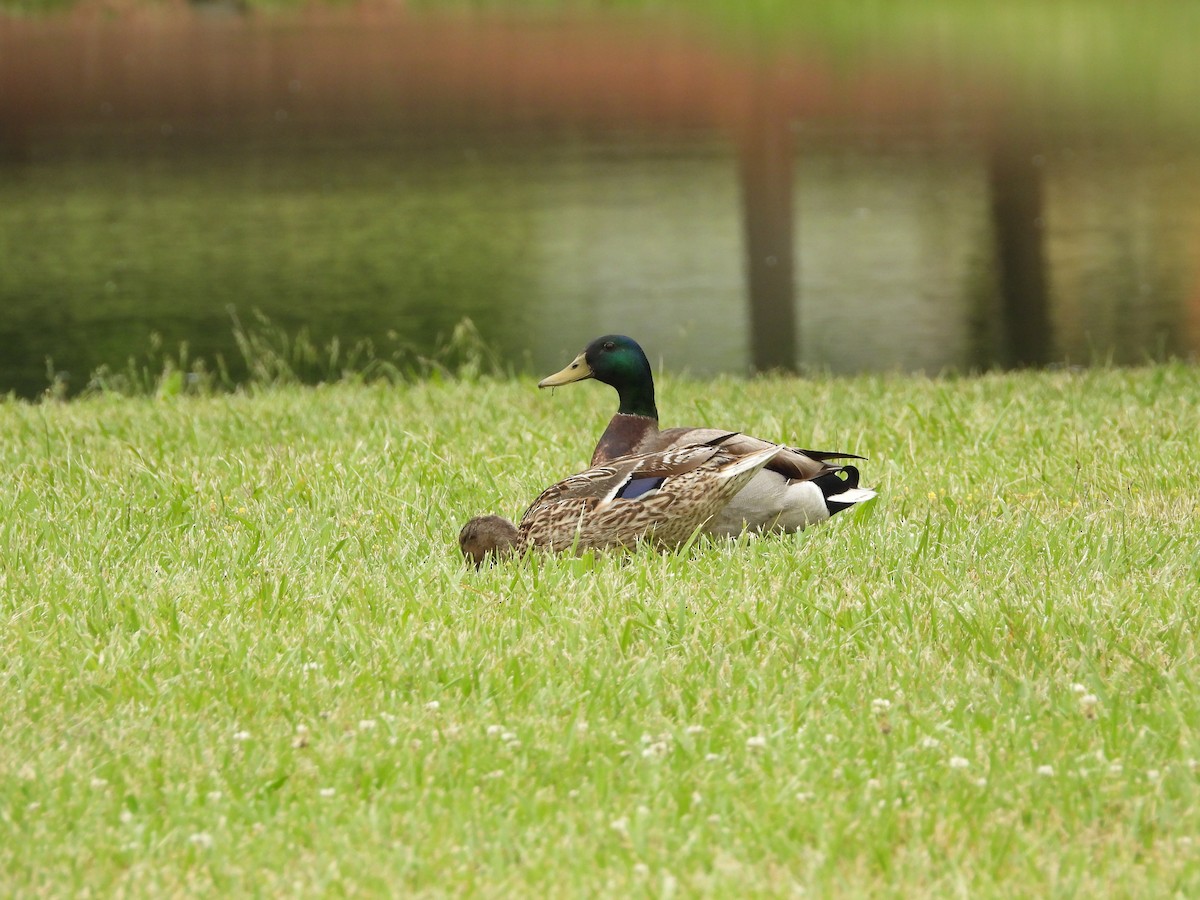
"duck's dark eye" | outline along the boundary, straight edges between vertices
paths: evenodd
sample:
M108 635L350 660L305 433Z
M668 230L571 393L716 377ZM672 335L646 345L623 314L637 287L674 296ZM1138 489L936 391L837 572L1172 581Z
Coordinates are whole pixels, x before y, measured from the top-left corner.
M615 343L611 341L603 343L603 350L610 351L615 349Z

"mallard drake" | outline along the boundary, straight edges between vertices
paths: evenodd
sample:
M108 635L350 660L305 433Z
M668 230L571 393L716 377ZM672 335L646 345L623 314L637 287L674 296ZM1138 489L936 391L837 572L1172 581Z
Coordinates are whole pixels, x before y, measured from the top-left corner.
M792 532L824 520L839 511L875 497L874 491L859 487L859 472L855 466L829 464L830 459L863 459L854 454L783 447L705 527L708 533L731 536L744 530ZM619 456L660 452L682 445L701 443L722 431L706 428L660 428L652 372L644 351L636 341L624 335L605 335L591 342L568 366L538 383L539 388L555 387L591 378L612 386L618 393L620 405L597 444L591 462L595 466ZM773 444L739 433L724 445L730 452L746 455Z
M467 560L478 567L488 558L522 553L531 546L556 552L628 547L643 539L665 549L683 544L726 505L784 447L766 444L747 453L731 448L738 435L719 432L712 440L651 453L620 457L560 481L543 491L525 512L518 526L496 514L474 517L459 532L459 546Z

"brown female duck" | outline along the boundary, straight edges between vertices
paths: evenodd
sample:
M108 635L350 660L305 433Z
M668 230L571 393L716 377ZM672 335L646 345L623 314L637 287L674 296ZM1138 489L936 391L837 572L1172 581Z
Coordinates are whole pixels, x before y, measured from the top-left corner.
M728 503L783 447L769 444L746 453L727 448L738 436L729 432L707 441L647 454L620 457L562 480L543 491L527 509L518 526L496 515L475 516L460 531L459 544L465 557L478 568L487 558L521 554L532 547L555 552L597 550L631 546L642 540L666 549L684 544Z

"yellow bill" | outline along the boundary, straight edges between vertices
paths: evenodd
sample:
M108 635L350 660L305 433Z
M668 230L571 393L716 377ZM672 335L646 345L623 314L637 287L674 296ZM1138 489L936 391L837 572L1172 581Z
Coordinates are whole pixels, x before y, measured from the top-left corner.
M586 379L593 376L592 370L586 361L584 353L580 353L573 361L562 370L543 379L538 384L539 388L559 386Z

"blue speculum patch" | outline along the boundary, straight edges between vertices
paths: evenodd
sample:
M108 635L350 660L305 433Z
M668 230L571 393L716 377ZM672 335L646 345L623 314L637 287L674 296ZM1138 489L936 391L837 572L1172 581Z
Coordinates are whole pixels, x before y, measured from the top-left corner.
M617 497L628 499L635 499L661 487L665 480L665 477L647 478L632 479L617 493Z

